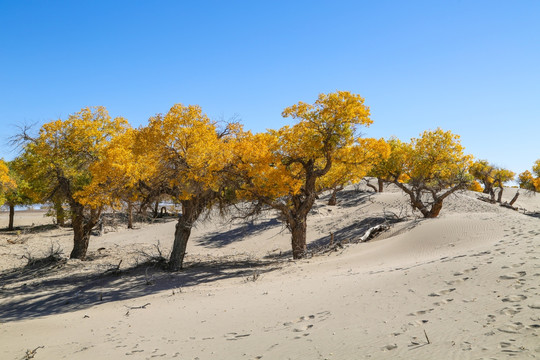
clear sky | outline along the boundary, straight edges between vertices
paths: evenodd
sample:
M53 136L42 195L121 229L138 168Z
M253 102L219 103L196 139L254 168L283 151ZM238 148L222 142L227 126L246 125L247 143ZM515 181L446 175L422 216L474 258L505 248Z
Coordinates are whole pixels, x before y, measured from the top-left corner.
M146 124L149 117L157 113L165 113L174 103L199 104L210 117L227 119L237 114L247 129L258 131L280 127L292 121L281 117L282 109L299 101L313 102L319 93L346 90L363 95L370 108L374 125L362 131L368 137L397 137L405 141L419 135L423 130L441 127L461 135L463 144L469 153L517 172L529 169L540 154L540 1L409 0L333 1L202 1L116 1L0 1L0 156L10 160L16 155L7 145L7 138L17 132L17 125L45 122L66 116L88 106L104 105L112 116L125 116L134 127Z

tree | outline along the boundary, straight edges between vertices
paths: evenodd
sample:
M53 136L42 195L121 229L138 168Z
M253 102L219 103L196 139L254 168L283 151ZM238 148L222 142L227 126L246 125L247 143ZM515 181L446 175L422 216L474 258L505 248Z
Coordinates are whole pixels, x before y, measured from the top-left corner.
M0 158L0 206L4 204L6 200L7 193L16 188L16 184L14 180L10 176L10 171L8 166L4 160Z
M389 179L410 197L411 206L415 209L420 211L425 218L434 218L438 216L442 208L444 199L453 193L468 186L472 180L467 173L472 157L463 153L463 148L460 143L459 136L439 128L434 131L425 131L420 138L413 138L410 143L404 143L395 139L391 144L392 149L389 161ZM407 179L406 184L400 179Z
M336 155L336 159L328 173L321 177L317 183L317 191L323 191L328 188L331 192L330 199L328 205L336 205L337 201L337 193L343 189L346 184L353 183L357 183L365 177L375 164L386 159L389 155L390 151L390 147L384 139L362 138L358 138L353 146L342 149Z
M476 179L482 183L484 187L483 193L488 194L494 199L495 196L494 191L494 173L497 169L486 160L478 160L473 163L469 169L469 173Z
M313 205L318 193L331 184L342 184L359 174L338 169L331 173L333 165L341 163L349 166L348 162L352 159L356 162L362 162L360 158L354 158L353 154L363 152L361 140L355 149L355 131L359 125L369 126L372 122L369 116L369 108L364 105L364 99L358 95L343 91L320 95L313 105L301 102L285 109L281 115L299 120L294 126L285 126L278 130L272 130L259 134L245 134L235 149L237 169L243 182L243 186L239 196L252 200L260 207L267 206L278 211L291 234L291 242L293 258L298 259L303 257L306 251L307 216ZM363 177L369 168L365 167Z
M496 168L493 175L493 186L498 189L497 200L498 204L502 202L502 196L504 189L504 184L508 182L513 180L515 176L515 173L509 170L502 168ZM517 196L513 200L511 205L517 200ZM517 195L520 193L517 191Z
M55 199L61 204L66 201L69 205L71 219L74 235L74 246L69 258L85 259L92 229L99 220L104 204L101 197L84 191L91 183L94 176L92 166L100 160L107 145L115 136L124 132L128 125L126 120L119 117L112 120L103 106L93 108L84 108L79 112L71 115L65 120L58 120L50 122L42 126L37 137L31 137L25 131L20 137L24 145L24 151L21 157L21 168L23 178L32 186L32 190L44 201Z
M482 182L484 186L483 193L490 195L491 201L496 202L502 203L502 196L504 189L504 184L514 179L515 174L509 170L491 164L486 160L478 160L473 163L469 169L469 173L476 179ZM497 199L494 198L497 194Z
M157 115L149 120L149 125L145 128L141 129L138 140L140 149L145 149L144 154L139 160L144 163L145 172L141 181L147 189L156 193L167 193L182 205L182 211L177 223L174 238L173 248L168 263L170 270L176 271L182 269L187 245L193 225L204 211L211 208L220 198L223 191L225 170L232 165L228 142L228 132L219 132L216 124L210 120L197 105L184 106L180 104L175 104L166 115Z
M401 160L399 153L392 152L392 149L398 149L402 142L398 139L393 137L386 141L388 148L388 153L381 152L374 162L372 167L367 176L377 178L377 186L370 183L369 179L366 178L367 186L371 188L376 192L383 192L385 183L391 183L390 170L398 166ZM400 182L405 181L404 174L399 179Z
M8 230L14 230L14 224L15 206L20 205L28 205L34 203L34 198L29 185L22 177L17 170L18 166L18 159L16 159L7 163L9 170L9 176L12 180L12 184L5 193L5 202L9 207L9 213Z
M518 175L518 183L520 187L528 190L535 191L540 191L540 159L535 161L535 162L532 168L532 173L527 170Z

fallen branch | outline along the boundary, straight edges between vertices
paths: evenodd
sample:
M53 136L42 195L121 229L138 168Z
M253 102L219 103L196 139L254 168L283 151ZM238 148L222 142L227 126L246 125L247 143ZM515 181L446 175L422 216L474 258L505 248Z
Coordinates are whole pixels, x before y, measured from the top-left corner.
M519 211L517 210L519 209L513 206L508 203L507 204L506 202L499 205L502 207L503 207L511 209L515 211Z
M380 224L375 226L368 229L364 234L364 235L359 238L359 242L364 242L372 238L379 233L389 229L389 226L385 224Z

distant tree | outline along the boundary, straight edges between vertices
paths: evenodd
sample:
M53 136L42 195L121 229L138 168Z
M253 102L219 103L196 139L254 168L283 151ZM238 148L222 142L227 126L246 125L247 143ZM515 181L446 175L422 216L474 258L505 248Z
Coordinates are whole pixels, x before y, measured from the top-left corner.
M404 143L396 139L391 143L392 149L390 158L389 177L393 183L408 195L413 209L419 210L425 218L433 218L438 216L442 208L444 199L458 190L467 188L473 179L467 173L472 157L464 154L458 135L454 135L449 131L444 131L440 128L434 131L425 131L420 138L413 138L410 143Z
M540 192L540 159L535 161L535 162L532 168L532 173L527 170L523 172L518 175L518 183L520 187L528 190Z
M367 175L368 176L365 180L368 187L372 188L376 192L384 192L384 183L388 180L386 177L388 173L387 168L388 161L390 153L389 151L386 153L381 152L377 158L373 160L373 165ZM377 186L371 184L369 177L376 178L377 182ZM388 150L392 148L387 141ZM388 140L392 142L392 139Z
M518 175L518 183L519 187L528 190L532 191L536 191L536 189L534 183L534 178L532 174L529 170L526 170Z
M8 230L14 230L14 223L15 207L19 205L31 205L34 201L34 197L29 185L17 171L18 158L8 163L9 171L9 175L12 180L13 184L5 194L5 202L9 207L9 213Z
M361 178L367 173L369 161L364 161L362 152L371 153L364 146L379 145L376 140L366 142L356 141L355 132L359 125L369 126L372 122L369 116L369 110L364 104L364 99L358 95L342 91L320 95L313 105L301 102L285 109L281 115L299 120L294 126L285 126L278 130L270 130L266 133L252 135L246 134L235 151L238 165L237 169L241 175L244 184L240 196L254 201L261 206L266 206L277 210L291 233L292 258L298 259L303 257L306 251L307 216L321 190L345 184L350 178ZM351 168L353 162L359 165L355 171Z
M124 132L128 125L126 120L122 118L111 119L104 107L84 108L79 112L71 115L65 120L52 121L42 126L37 137L31 137L24 131L19 137L24 146L24 151L20 157L20 163L21 176L30 184L37 197L45 201L55 201L60 206L65 202L69 205L71 221L74 234L74 246L69 258L85 259L92 229L99 220L104 204L96 194L85 192L86 187L93 181L92 166L100 160L107 145L115 136Z
M10 176L10 171L8 166L4 160L0 158L0 206L5 203L7 194L14 189L16 189L16 182Z
M482 182L484 186L483 194L489 194L492 201L502 203L502 196L504 189L504 184L514 179L515 174L509 170L491 164L486 160L478 160L473 163L469 169L469 173L476 179Z
M390 148L384 139L362 138L358 138L353 146L343 149L336 158L329 172L319 179L317 183L317 191L323 191L327 189L331 191L330 197L328 205L332 206L337 204L337 193L343 189L347 184L356 183L363 179L367 174L375 163L389 156Z
M479 182L475 180L474 179L471 183L471 184L468 189L472 191L478 192L482 193L483 192L483 188Z
M510 181L514 180L515 173L509 170L502 168L496 168L493 175L493 186L498 189L497 200L498 203L502 203L502 197L504 189L504 184ZM513 197L511 206L517 199L517 197Z
M491 195L493 201L495 196L494 191L494 174L497 169L486 160L478 160L473 163L469 169L469 173L476 179L482 183L484 187L483 193Z

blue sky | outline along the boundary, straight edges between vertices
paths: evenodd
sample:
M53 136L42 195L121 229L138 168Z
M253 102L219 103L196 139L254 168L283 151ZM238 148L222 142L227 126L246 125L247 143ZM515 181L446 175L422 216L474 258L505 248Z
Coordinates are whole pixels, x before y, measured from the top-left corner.
M247 128L256 131L280 127L292 121L280 116L282 109L299 101L313 102L319 93L345 89L362 95L370 108L374 125L361 131L368 137L398 137L405 141L427 129L444 128L460 134L467 152L517 172L529 169L540 153L540 1L413 1L134 1L0 1L0 156L10 160L16 155L7 145L7 138L17 132L17 125L45 122L64 117L87 106L104 105L112 116L125 116L134 127L144 125L151 115L167 112L174 103L199 104L210 117L227 119L237 114Z

